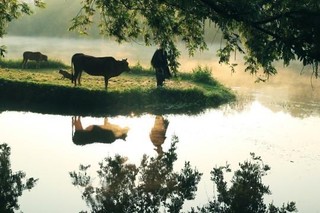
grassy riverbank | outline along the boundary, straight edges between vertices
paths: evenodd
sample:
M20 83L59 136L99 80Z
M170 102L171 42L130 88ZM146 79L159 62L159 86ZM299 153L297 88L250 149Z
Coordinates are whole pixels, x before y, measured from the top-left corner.
M138 65L131 67L131 73L124 73L118 77L110 79L107 92L104 88L104 84L103 77L96 77L85 74L82 75L82 86L78 87L74 87L68 79L61 79L61 75L58 72L59 68L37 69L30 69L24 70L12 68L0 68L0 110L18 110L52 114L77 115L121 115L149 113L157 114L170 113L182 113L186 114L193 113L199 113L208 108L216 107L220 105L234 100L235 96L230 90L219 83L211 77L208 69L198 67L192 74L180 73L179 76L166 81L164 88L157 88L155 78L154 71L145 69ZM69 69L64 66L63 69Z

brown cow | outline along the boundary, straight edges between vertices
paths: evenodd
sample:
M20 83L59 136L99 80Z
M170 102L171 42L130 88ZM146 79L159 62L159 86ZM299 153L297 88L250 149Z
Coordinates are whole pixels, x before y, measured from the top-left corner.
M150 135L150 139L155 147L155 151L157 151L158 155L162 157L163 153L162 145L164 142L166 138L166 133L169 123L169 121L168 120L163 118L163 116L156 116L153 128L152 128L149 137Z
M38 69L40 66L40 62L43 61L48 61L48 57L47 56L42 54L43 53L37 52L26 51L23 53L23 57L22 68L26 68L26 65L29 59L30 60L36 61L37 65L36 66Z
M77 81L78 79L78 84L81 85L80 80L82 72L83 71L84 71L90 75L97 76L103 76L105 81L105 88L107 89L108 84L108 80L113 77L119 76L122 72L131 70L130 69L126 58L120 61L115 59L112 57L97 57L86 55L81 53L77 53L72 56L71 62L73 66L72 67L74 70L72 82L73 82L75 86L77 85Z
M107 118L104 119L104 124L102 125L90 125L84 129L81 122L80 117L81 116L75 116L73 117L72 118L72 132L74 128L75 130L72 135L73 135L72 139L75 144L78 145L82 145L91 144L96 142L105 143L109 144L114 142L116 139L120 139L124 140L126 139L129 128L128 127L124 127L124 128L114 124L109 123Z

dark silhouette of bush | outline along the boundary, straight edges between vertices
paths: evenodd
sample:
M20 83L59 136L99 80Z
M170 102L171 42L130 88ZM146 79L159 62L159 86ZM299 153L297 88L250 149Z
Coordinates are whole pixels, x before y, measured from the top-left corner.
M22 194L23 191L27 189L28 190L32 189L35 185L38 179L30 178L26 178L26 174L21 171L15 172L13 173L10 167L11 167L10 161L9 156L10 158L11 151L10 147L6 144L0 144L0 212L13 213L15 210L19 210L18 199Z

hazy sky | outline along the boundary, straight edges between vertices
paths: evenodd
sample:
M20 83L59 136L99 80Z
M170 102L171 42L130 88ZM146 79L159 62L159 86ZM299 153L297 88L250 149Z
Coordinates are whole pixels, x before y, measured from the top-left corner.
M35 36L63 37L79 37L79 34L76 32L71 32L67 30L71 25L71 20L77 15L80 10L81 6L81 1L75 0L46 0L46 9L38 8L34 8L34 14L29 16L25 15L14 21L9 23L8 30L9 35ZM97 29L95 32L90 30L90 36L98 37ZM24 0L30 2L32 0Z

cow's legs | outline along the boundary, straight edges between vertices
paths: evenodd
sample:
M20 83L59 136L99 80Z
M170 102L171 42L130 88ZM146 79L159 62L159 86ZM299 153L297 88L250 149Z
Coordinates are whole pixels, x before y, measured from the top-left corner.
M75 68L74 74L72 78L73 78L73 81L75 87L77 85L77 81L79 76L79 71Z
M78 77L78 85L81 86L81 79L82 71L80 71Z
M107 91L108 83L109 78L105 76L104 78L105 82L105 88Z
M74 82L74 86L77 86L77 80L78 82L79 87L81 84L80 80L82 71L83 70L79 69L79 67L74 66L74 73L72 77L73 80L71 81Z
M22 64L22 67L23 69L26 68L26 64L28 60L29 59L25 59L24 57Z

